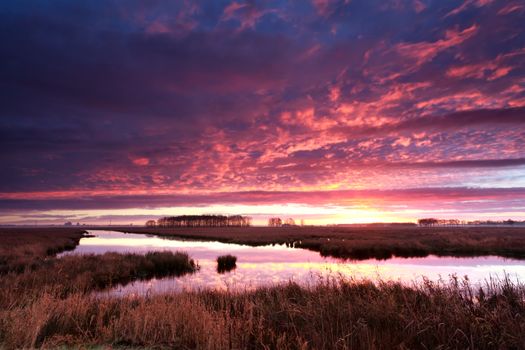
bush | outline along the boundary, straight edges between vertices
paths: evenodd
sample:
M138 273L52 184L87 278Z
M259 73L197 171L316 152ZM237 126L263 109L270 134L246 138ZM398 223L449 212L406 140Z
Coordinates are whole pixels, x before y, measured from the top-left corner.
M222 273L230 271L236 268L236 265L237 257L229 254L227 255L219 256L217 259L217 264L218 262L217 268L217 272Z

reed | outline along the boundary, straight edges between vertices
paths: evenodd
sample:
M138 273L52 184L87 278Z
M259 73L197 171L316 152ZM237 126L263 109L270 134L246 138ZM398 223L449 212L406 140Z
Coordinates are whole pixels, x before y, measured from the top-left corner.
M145 297L113 298L97 298L85 293L73 293L65 297L46 292L21 304L0 309L0 347L13 348L108 345L118 347L229 349L424 349L432 348L453 349L517 349L525 346L525 286L511 283L508 279L490 282L480 291L465 281L454 279L448 283L433 283L428 281L419 285L406 286L396 283L361 281L326 280L315 286L303 287L293 283L243 292L219 291L184 292Z

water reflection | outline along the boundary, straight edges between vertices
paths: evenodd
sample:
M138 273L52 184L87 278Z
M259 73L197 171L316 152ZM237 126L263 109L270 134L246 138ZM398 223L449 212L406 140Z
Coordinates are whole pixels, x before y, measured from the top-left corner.
M250 289L290 281L306 284L315 284L320 277L337 276L391 280L410 282L421 280L423 276L431 280L448 279L448 275L467 276L474 283L479 283L491 277L502 277L505 272L512 278L525 281L525 264L521 261L492 256L485 257L463 258L429 256L424 258L394 258L387 260L342 261L334 258L322 257L316 252L279 245L271 245L255 247L217 242L213 242L166 239L157 236L93 230L88 233L96 237L82 238L75 250L62 254L98 254L110 251L124 253L144 253L155 250L185 251L202 266L198 273L174 278L154 279L146 281L138 281L110 291L111 294L120 295L153 293L171 290L190 290L206 288L225 289ZM218 274L216 257L226 254L237 256L236 268L229 272Z

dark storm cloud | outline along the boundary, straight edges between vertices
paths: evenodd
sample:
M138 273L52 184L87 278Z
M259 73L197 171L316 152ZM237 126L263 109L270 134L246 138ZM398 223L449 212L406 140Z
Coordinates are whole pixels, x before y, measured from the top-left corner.
M525 125L525 107L517 107L519 108L495 109L486 109L462 111L453 113L447 115L435 116L409 120L401 123L396 127L401 130L406 129L415 129L426 130L434 128L443 129L451 129L460 128L468 126L477 126L487 124L497 125L504 124L514 125L519 127Z

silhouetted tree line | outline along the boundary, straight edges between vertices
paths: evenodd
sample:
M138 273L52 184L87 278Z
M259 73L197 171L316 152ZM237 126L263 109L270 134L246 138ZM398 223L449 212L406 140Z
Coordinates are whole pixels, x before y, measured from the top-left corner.
M220 215L184 215L178 216L164 217L157 220L156 226L161 227L246 227L251 226L252 217L237 215L228 216ZM156 224L150 220L145 225L150 227Z
M474 225L510 225L521 224L525 223L525 222L515 221L510 219L502 221L483 220L469 221L454 219L444 219L428 218L418 219L418 225L427 227L438 226L451 226Z
M510 219L506 220L499 221L495 220L483 220L469 221L468 224L471 225L521 225L525 224L525 221L517 221Z

